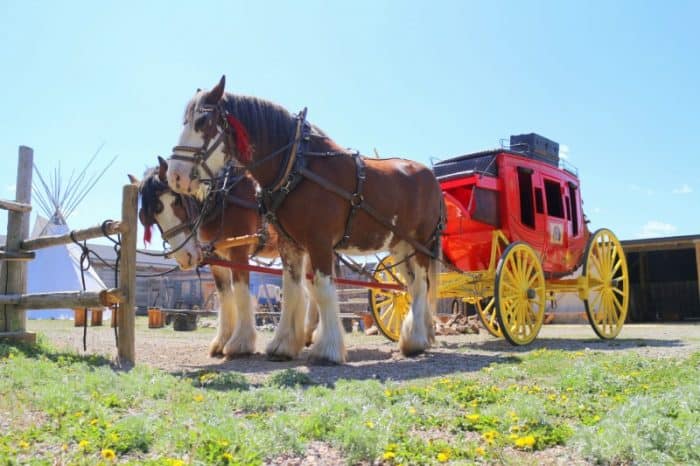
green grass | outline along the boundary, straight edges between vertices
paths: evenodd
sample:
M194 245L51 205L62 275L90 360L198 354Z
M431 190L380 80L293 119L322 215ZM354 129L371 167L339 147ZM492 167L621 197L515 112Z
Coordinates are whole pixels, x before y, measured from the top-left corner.
M140 365L128 372L115 371L107 360L56 351L41 340L35 348L0 344L0 464L107 464L113 461L160 465L189 464L260 464L281 455L302 455L311 441L321 441L335 448L348 463L380 461L386 464L491 463L522 462L523 455L531 455L533 464L539 461L536 453L561 444L578 456L597 463L686 464L700 463L700 352L681 360L644 358L632 353L573 352L540 350L463 375L403 382L355 381L340 380L332 387L315 384L307 375L293 370L279 371L261 385L252 384L241 373L202 371L177 376Z

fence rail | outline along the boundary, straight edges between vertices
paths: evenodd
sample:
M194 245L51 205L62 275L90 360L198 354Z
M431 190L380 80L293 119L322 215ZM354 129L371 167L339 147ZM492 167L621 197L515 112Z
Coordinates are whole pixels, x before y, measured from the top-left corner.
M122 194L122 221L107 221L101 225L81 230L76 230L68 234L27 239L29 230L29 214L31 210L31 198L33 149L20 145L16 191L16 201L0 201L0 208L9 210L6 245L0 251L0 339L35 341L34 335L26 331L26 309L103 307L118 304L117 321L118 336L117 347L118 362L131 364L135 363L135 335L136 259L136 232L138 188L130 184L124 186ZM119 275L120 288L97 291L70 291L27 294L27 262L35 257L34 250L121 233L121 247Z

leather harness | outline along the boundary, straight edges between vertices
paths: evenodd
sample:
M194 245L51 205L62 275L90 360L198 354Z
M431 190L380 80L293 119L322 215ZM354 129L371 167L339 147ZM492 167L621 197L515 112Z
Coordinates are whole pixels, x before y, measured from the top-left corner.
M244 170L249 170L284 152L281 168L272 184L268 187L262 187L258 194L258 208L263 218L275 226L279 233L294 244L297 243L278 220L277 211L291 191L295 189L305 178L348 201L351 207L346 222L344 234L339 242L334 245L334 249L342 249L348 245L352 232L352 225L358 209L362 209L375 220L398 237L408 242L417 250L433 258L439 257L438 239L444 227L445 219L443 202L441 202L440 219L432 236L425 246L414 239L405 235L364 200L363 190L366 178L363 158L356 152L311 152L308 148L311 137L311 126L306 120L307 109L305 108L296 115L293 139L285 146L259 160L244 166ZM175 146L172 151L188 152L188 155L172 154L170 159L186 161L193 164L192 173L197 179L196 167L200 165L211 179L216 178L207 164L207 160L220 145L224 144L224 153L228 159L233 159L235 149L228 141L227 134L231 133L231 128L225 117L226 110L222 102L215 106L201 106L200 112L218 112L217 119L222 128L210 146L207 140L200 148L185 146ZM307 157L326 157L351 155L355 161L357 182L353 193L344 190L307 168ZM427 245L433 245L433 250L429 249Z

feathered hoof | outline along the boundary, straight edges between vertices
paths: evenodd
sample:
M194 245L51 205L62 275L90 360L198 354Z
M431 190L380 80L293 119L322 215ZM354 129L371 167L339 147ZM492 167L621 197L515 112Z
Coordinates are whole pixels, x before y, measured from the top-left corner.
M224 355L228 358L232 358L249 355L255 353L255 340L247 341L240 339L236 339L232 338L224 347L223 351Z
M318 366L338 366L343 364L343 362L339 362L335 361L322 357L315 356L311 355L308 360L311 365Z
M291 356L286 354L276 353L268 353L266 354L267 360L277 362L285 362L290 361L294 358Z
M402 354L407 357L415 357L420 355L424 353L430 346L428 342L410 342L407 340L401 339L399 342L399 347Z
M220 357L224 356L224 340L217 337L217 338L212 341L209 347L209 357Z

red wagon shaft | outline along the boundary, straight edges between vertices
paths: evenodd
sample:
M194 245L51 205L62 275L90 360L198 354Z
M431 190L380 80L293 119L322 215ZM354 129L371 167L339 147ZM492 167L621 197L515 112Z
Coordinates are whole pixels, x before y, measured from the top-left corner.
M283 270L279 269L234 262L221 259L212 258L208 258L203 261L204 264L229 268L233 270L240 270L263 273L273 275L282 276ZM376 281L365 281L341 278L334 278L334 282L338 284L385 290L406 291L406 287L400 284L392 283L383 283ZM312 280L314 275L308 273L305 278Z

